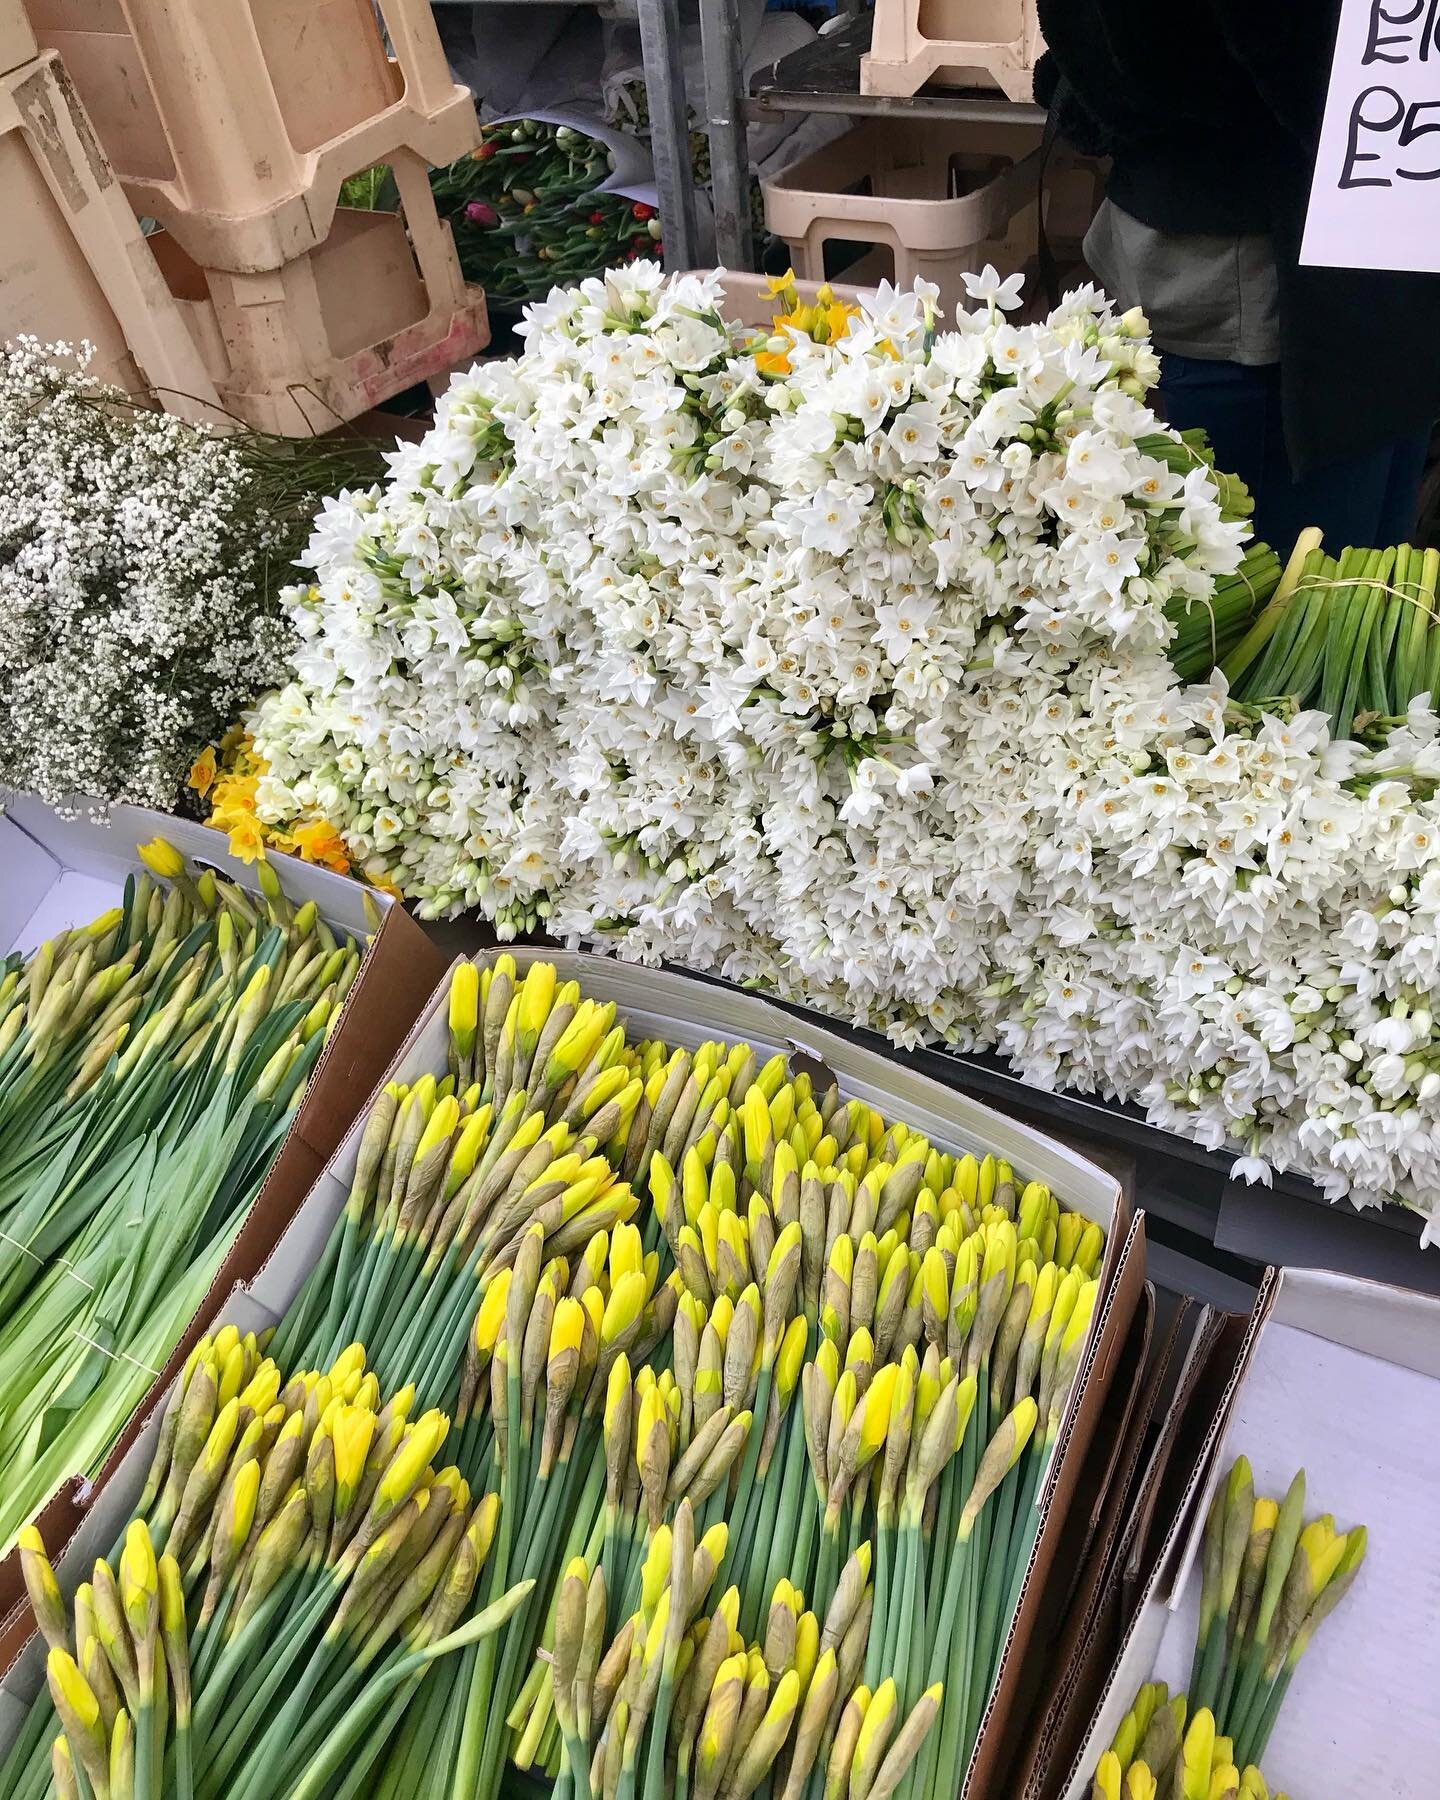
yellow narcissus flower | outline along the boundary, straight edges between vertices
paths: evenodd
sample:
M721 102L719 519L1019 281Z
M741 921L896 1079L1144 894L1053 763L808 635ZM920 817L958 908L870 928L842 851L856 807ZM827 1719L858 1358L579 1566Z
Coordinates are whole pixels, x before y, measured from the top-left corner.
M797 1385L805 1359L808 1337L807 1323L803 1316L797 1316L789 1322L777 1354L774 1380L781 1402L787 1401Z
M1132 1765L1126 1773L1124 1788L1124 1800L1157 1800L1158 1783L1154 1775L1144 1763L1137 1763Z

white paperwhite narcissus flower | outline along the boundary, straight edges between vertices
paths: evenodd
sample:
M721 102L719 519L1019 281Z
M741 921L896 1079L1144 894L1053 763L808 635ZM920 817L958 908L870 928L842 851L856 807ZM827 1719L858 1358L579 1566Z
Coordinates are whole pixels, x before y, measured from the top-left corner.
M1010 324L1019 286L987 269L967 284L979 307L938 331L933 288L881 289L830 343L782 328L767 342L724 323L719 281L630 265L529 309L522 356L456 377L424 442L397 450L386 487L327 507L310 550L316 581L289 601L301 642L293 678L250 721L271 771L258 796L262 814L318 810L339 827L357 860L436 916L478 906L507 934L544 918L558 935L723 972L917 1041L1005 1051L1032 1081L1136 1099L1158 1123L1241 1154L1242 1177L1295 1168L1362 1204L1397 1195L1430 1216L1440 1175L1440 1050L1431 1015L1440 978L1440 724L1420 702L1380 751L1330 744L1323 716L1265 717L1230 705L1222 684L1181 688L1165 656L1172 596L1202 605L1244 539L1206 465L1185 458L1143 400L1156 367L1141 324L1082 287L1041 323Z

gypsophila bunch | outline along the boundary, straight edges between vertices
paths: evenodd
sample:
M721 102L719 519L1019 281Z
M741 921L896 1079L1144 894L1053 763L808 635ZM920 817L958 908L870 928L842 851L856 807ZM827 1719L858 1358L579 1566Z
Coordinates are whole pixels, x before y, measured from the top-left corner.
M1014 324L1019 278L969 277L975 307L943 330L932 287L883 288L860 308L791 305L768 338L725 322L718 280L635 265L531 308L521 358L456 377L424 442L399 450L387 485L327 505L309 549L316 580L289 597L300 644L291 681L253 715L262 819L329 818L359 866L436 916L480 906L506 935L546 919L552 931L766 986L914 1041L1006 1051L1030 1080L1139 1100L1159 1123L1244 1153L1243 1174L1295 1167L1362 1203L1396 1195L1428 1214L1440 1172L1440 1049L1430 1001L1440 964L1436 717L1421 701L1380 751L1329 742L1324 715L1273 716L1232 704L1222 682L1185 688L1167 659L1177 608L1204 609L1243 569L1244 499L1145 403L1157 372L1144 321L1085 286L1039 323Z
M59 806L125 800L162 807L174 804L196 751L284 668L293 636L275 598L301 539L296 530L325 489L309 480L302 446L292 455L256 433L211 431L139 403L87 375L88 351L22 337L0 349L0 607L6 623L6 650L0 662L0 786L33 791ZM380 461L346 453L342 480Z

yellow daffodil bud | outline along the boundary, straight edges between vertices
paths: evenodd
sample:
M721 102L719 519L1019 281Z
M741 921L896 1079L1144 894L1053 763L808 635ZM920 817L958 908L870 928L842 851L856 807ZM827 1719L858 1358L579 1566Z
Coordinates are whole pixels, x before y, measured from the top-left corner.
M160 878L173 881L183 874L185 868L184 859L176 848L160 835L146 843L137 846L137 853L144 865Z
M449 997L448 1018L450 1031L460 1055L467 1058L473 1051L479 1012L480 971L474 963L462 962L452 974Z
M632 1270L621 1278L614 1286L605 1307L600 1334L602 1344L614 1343L637 1321L648 1297L644 1273Z

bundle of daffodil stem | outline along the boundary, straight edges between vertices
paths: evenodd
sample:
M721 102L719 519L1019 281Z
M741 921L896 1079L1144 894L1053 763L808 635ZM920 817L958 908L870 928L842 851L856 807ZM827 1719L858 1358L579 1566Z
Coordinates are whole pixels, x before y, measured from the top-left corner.
M0 1550L67 1474L94 1474L199 1304L272 1164L360 963L360 946L332 932L312 902L294 908L265 864L258 897L209 871L197 876L172 846L158 838L139 852L147 869L127 882L121 906L0 963Z
M1305 1474L1298 1471L1281 1502L1255 1494L1249 1459L1241 1455L1215 1493L1205 1524L1198 1628L1188 1693L1170 1694L1164 1683L1146 1683L1096 1771L1091 1800L1166 1800L1270 1800L1260 1764L1297 1665L1319 1625L1334 1611L1355 1580L1367 1551L1365 1526L1338 1533L1329 1514L1305 1522Z
M1096 1301L1101 1229L993 1157L957 1156L745 1046L707 1042L692 1051L629 1036L613 1005L587 999L548 964L502 956L483 969L461 964L451 981L448 1066L379 1095L362 1137L347 1205L271 1349L281 1363L324 1366L359 1341L384 1388L413 1382L417 1403L452 1415L459 1472L502 1500L486 1595L534 1582L503 1630L440 1667L385 1741L376 1792L421 1797L495 1795L507 1760L578 1782L568 1711L552 1675L574 1632L573 1572L581 1562L601 1644L650 1639L682 1508L711 1569L674 1646L668 1721L623 1727L611 1772L622 1782L628 1733L635 1786L678 1780L737 1794L742 1771L691 1770L705 1715L676 1712L684 1646L718 1605L747 1651L746 1691L774 1631L815 1652L773 1675L797 1674L791 1726L809 1733L803 1774L785 1764L794 1800L831 1791L831 1756L853 1756L852 1725L869 1720L859 1772L834 1792L868 1795L894 1739L893 1783L912 1797L948 1792L955 1760L973 1748L1038 1527L1038 1501ZM604 1685L585 1731L604 1733L615 1693Z
M164 1414L150 1475L135 1515L111 1558L97 1561L67 1612L39 1535L27 1527L20 1544L27 1589L47 1648L48 1701L38 1701L0 1775L0 1797L22 1800L52 1792L88 1800L145 1800L371 1794L371 1768L387 1739L386 1722L412 1704L434 1666L496 1630L529 1592L524 1583L477 1609L476 1585L495 1537L499 1500L493 1492L477 1500L456 1466L438 1466L450 1421L434 1410L412 1418L412 1389L385 1399L358 1346L349 1347L327 1371L305 1370L286 1379L255 1339L228 1328L196 1348Z

